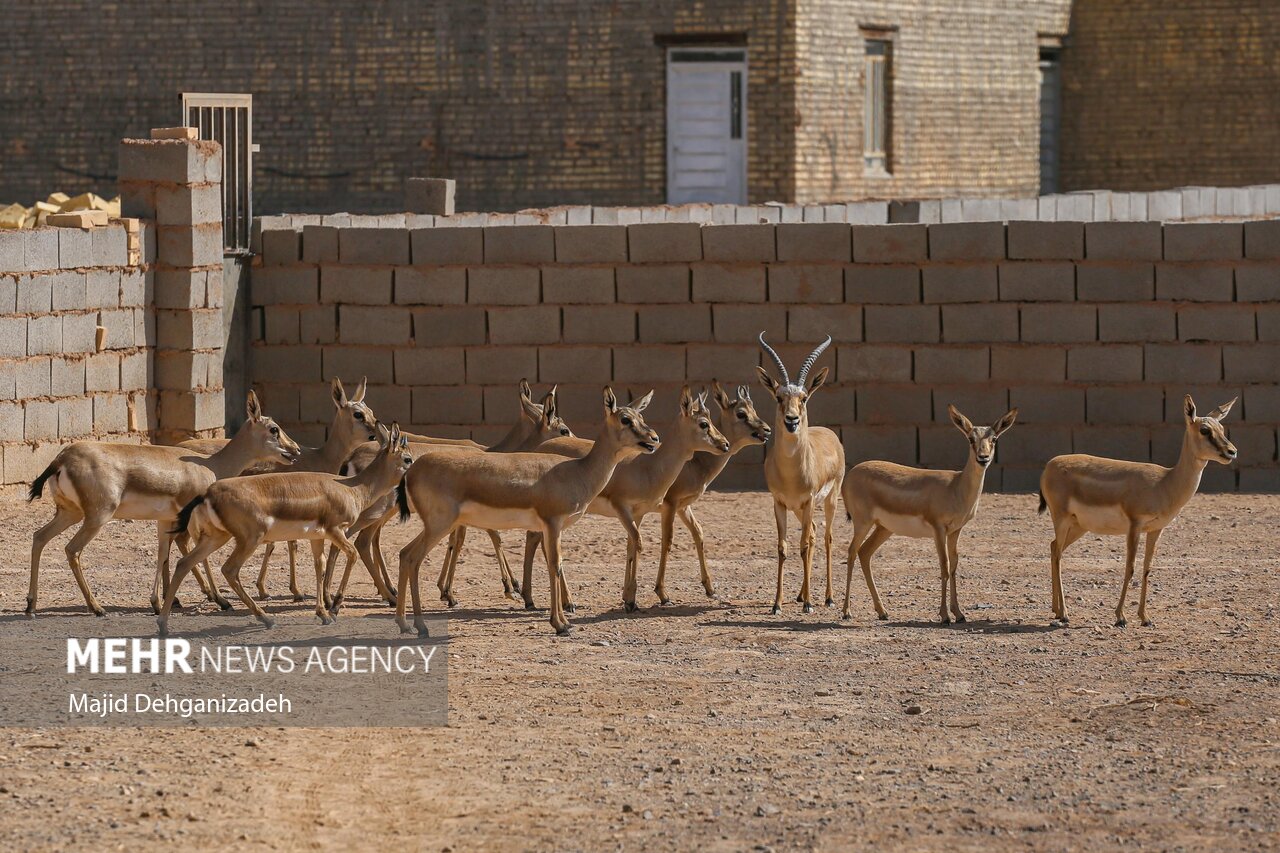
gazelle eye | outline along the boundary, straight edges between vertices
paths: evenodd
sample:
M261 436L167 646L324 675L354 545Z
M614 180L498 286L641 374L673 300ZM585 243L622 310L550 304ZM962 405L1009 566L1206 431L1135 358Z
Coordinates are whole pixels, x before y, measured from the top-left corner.
M741 410L737 412L737 419L746 421L747 417L745 412Z
M704 420L699 422L700 429L707 430L709 429L709 423Z
M270 434L273 436L278 436L280 431L278 427L274 425L270 427Z
M623 416L621 419L621 424L628 427L632 426L632 422L631 418L627 416Z
M354 414L354 418L359 421L364 421L365 419L363 412L357 410Z
M1208 436L1211 434L1211 429L1206 425L1202 425L1200 429L1201 434Z

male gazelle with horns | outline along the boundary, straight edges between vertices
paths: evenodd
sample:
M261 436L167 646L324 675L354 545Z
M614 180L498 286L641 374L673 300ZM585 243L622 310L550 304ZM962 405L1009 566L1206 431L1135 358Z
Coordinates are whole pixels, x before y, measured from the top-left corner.
M839 437L829 428L808 426L807 400L826 380L829 368L823 367L806 386L809 371L833 340L830 336L805 359L796 380L792 382L781 358L766 342L762 331L758 341L776 365L782 382L774 379L764 367L757 367L762 384L774 395L777 405L774 430L767 448L764 467L766 482L774 500L774 512L777 529L777 585L772 613L780 614L783 584L783 569L787 554L786 535L786 512L791 511L800 520L803 581L799 598L805 613L812 613L810 586L815 534L814 504L821 504L825 518L826 584L826 605L833 605L831 552L833 524L841 479L844 469L844 452Z
M850 590L855 556L859 559L878 619L888 619L871 573L870 559L892 535L934 539L941 571L940 621L944 624L966 621L957 596L958 538L962 529L976 514L987 468L994 457L996 440L1015 423L1017 408L1009 411L990 427L977 427L951 404L947 410L952 422L970 443L968 462L961 471L925 470L882 461L866 461L851 468L845 476L842 490L845 508L855 527L848 553L843 618L850 619ZM950 587L950 617L947 604L948 583Z
M1041 476L1039 513L1050 509L1054 526L1054 538L1051 544L1051 570L1053 609L1057 623L1069 622L1061 582L1060 566L1063 552L1085 532L1127 536L1125 574L1115 615L1115 627L1126 627L1124 608L1127 591L1133 575L1140 535L1146 533L1142 580L1138 616L1144 627L1152 624L1146 613L1148 578L1155 549L1163 529L1173 521L1198 488L1202 474L1209 460L1228 465L1238 456L1221 423L1236 402L1235 398L1200 418L1191 395L1184 396L1185 427L1179 459L1171 469L1152 463L1138 463L1078 454L1058 456L1050 460Z

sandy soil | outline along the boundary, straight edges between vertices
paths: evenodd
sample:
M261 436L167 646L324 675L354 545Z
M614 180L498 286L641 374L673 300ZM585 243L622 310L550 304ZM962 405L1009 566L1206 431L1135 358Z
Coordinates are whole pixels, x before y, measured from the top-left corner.
M522 849L1116 849L1275 849L1280 843L1280 619L1275 578L1280 497L1197 496L1161 542L1150 605L1156 628L1136 628L1136 600L1127 631L1110 626L1122 570L1123 540L1085 537L1069 553L1064 574L1072 627L1050 628L1046 521L1030 496L989 496L961 542L961 600L971 621L951 628L936 625L937 573L932 543L892 539L880 553L877 578L892 620L876 622L860 573L853 580L854 620L840 623L838 606L806 616L790 601L781 617L770 616L775 549L768 497L749 493L709 496L699 507L721 601L704 598L687 533L679 529L669 587L677 606L654 606L657 518L647 520L640 614L625 615L618 605L624 548L617 522L589 518L566 536L568 570L580 603L574 635L558 640L544 619L502 599L491 551L473 535L459 570L459 605L451 618L450 726L436 729L5 730L0 759L0 846L9 849L88 847L134 850L173 845L259 849L399 844L425 850ZM117 523L85 552L89 576L105 607L136 607L146 602L153 536L149 524ZM24 603L30 534L50 513L10 497L0 500L0 619L13 619ZM46 551L41 605L53 619L82 603L62 556L61 538ZM366 577L344 619L381 614ZM296 619L310 618L309 606L277 596L270 607ZM416 531L413 522L386 531L388 555ZM792 558L786 584L791 598L798 588L799 559ZM837 529L837 561L851 531L842 518ZM272 592L286 593L285 571L275 571ZM540 604L546 601L545 571L535 583Z

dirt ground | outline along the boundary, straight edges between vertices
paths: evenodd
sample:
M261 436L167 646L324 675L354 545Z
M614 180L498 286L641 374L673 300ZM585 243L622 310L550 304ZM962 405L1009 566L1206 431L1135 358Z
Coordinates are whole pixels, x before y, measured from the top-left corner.
M711 494L699 506L720 601L703 596L689 536L679 528L668 586L677 606L657 607L651 589L656 567L657 517L646 520L640 613L625 615L619 606L624 542L616 522L589 518L566 535L567 570L580 604L572 637L555 638L545 616L503 599L488 543L472 535L458 573L459 606L450 614L450 725L423 729L7 729L0 755L0 845L6 849L299 848L395 844L423 850L816 849L1276 849L1280 844L1280 600L1275 583L1280 497L1196 496L1162 540L1149 602L1156 628L1137 628L1135 597L1127 631L1111 627L1124 556L1122 539L1086 536L1068 553L1063 574L1072 626L1051 628L1047 524L1030 496L989 496L961 541L960 592L968 623L937 626L937 572L932 542L894 539L879 554L877 577L891 620L876 622L860 572L854 575L852 621L840 622L838 605L801 615L795 524L784 615L770 616L775 552L772 514L766 494ZM146 603L154 528L128 522L112 525L86 552L87 573L104 607L137 607ZM28 506L11 493L0 502L0 618L13 619L24 603L31 532L51 514L47 503ZM45 550L41 605L53 619L82 604L62 555L63 537ZM286 597L286 571L271 577L272 609L296 619L315 618ZM343 620L382 614L366 576ZM842 517L836 532L836 600L844 594L842 554L851 530ZM388 557L417 530L413 520L383 535ZM539 604L546 602L546 573L534 575Z

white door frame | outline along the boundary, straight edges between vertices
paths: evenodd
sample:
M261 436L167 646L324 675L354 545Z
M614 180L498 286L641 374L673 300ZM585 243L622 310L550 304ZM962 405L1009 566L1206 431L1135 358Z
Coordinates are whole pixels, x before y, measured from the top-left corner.
M736 122L731 115L739 133L736 138L741 140L741 157L738 165L739 197L727 203L746 204L748 191L747 176L748 146L748 56L746 46L683 46L667 48L666 97L666 145L667 203L673 203L672 194L675 184L675 164L673 132L675 125L675 113L672 93L674 88L675 64L694 66L701 70L715 70L740 73ZM673 59L676 54L706 54L710 56L723 55L726 59L694 59L677 62Z

